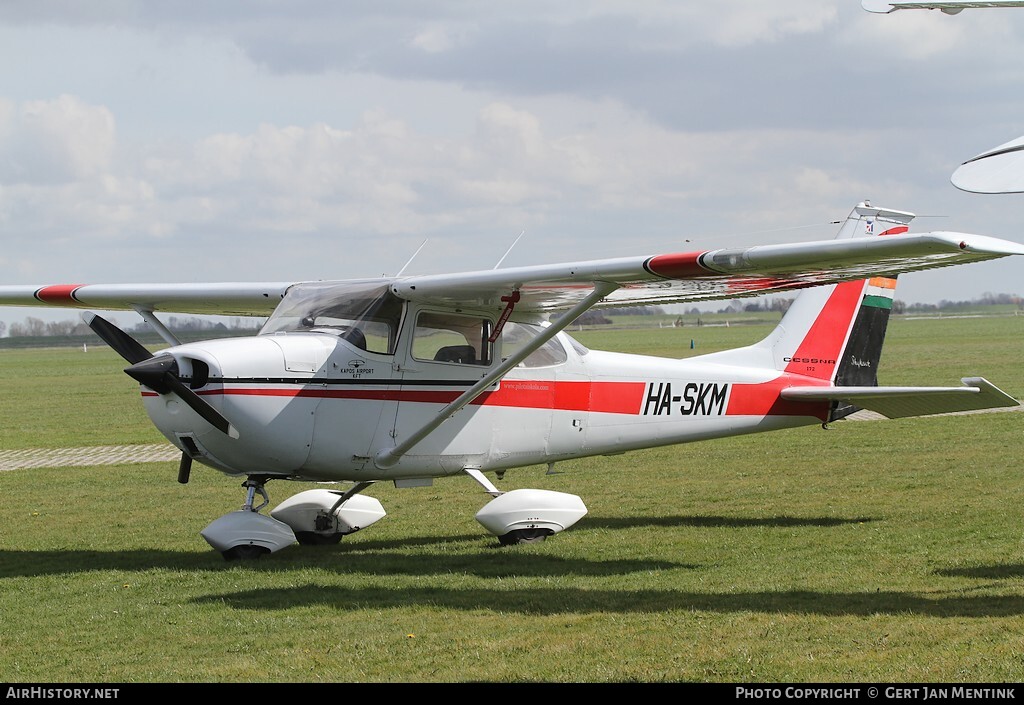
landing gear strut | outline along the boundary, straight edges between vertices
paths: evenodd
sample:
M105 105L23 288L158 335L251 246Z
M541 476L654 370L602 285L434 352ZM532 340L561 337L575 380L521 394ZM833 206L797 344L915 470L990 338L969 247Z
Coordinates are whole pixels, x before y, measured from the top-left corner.
M269 504L269 497L265 489L264 485L267 478L254 476L247 479L241 486L247 488L247 497L242 509L253 512L259 512L261 509ZM260 505L253 507L255 496L258 492L264 501Z

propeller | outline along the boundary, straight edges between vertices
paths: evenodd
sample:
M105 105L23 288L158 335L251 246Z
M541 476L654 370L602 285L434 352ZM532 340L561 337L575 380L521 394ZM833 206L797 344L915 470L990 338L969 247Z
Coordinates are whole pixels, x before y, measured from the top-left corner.
M138 362L125 369L125 373L151 389L162 395L173 393L217 429L233 438L239 438L238 433L228 420L179 379L177 362L172 355L163 354Z
M131 364L123 371L131 377L161 395L173 394L213 426L233 439L239 437L237 429L222 415L181 380L177 363L174 357L168 354L154 355L140 343L109 321L91 312L85 312L82 316L87 325L108 345ZM178 473L178 481L183 484L188 483L192 461L191 456L183 452Z
M81 317L91 329L106 343L126 360L133 365L153 357L153 354L140 343L119 328L103 318L91 312L84 312Z

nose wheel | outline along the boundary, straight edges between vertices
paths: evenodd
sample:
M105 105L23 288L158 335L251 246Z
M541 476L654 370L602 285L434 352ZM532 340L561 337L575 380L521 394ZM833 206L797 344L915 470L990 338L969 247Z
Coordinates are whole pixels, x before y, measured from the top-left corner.
M223 516L208 525L201 533L204 539L228 561L257 559L294 543L297 539L290 526L271 517L262 515L258 512L269 504L269 497L263 484L271 478L264 476L250 476L242 485L247 491L245 503L241 509ZM255 504L257 494L263 499L259 505Z
M254 560L258 559L270 553L270 550L264 546L254 545L237 545L221 553L225 561Z

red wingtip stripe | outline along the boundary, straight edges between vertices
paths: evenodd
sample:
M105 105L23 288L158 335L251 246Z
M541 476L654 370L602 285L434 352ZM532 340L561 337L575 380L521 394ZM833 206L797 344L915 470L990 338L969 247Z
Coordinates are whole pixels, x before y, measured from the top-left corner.
M80 284L73 284L71 285L53 285L40 288L35 292L34 297L41 302L56 305L66 305L80 303L75 297L76 291L84 285Z
M904 225L891 228L879 234L879 236L884 236L905 233L909 231L909 226Z
M649 258L644 264L644 268L649 272L657 276L671 279L686 278L713 273L701 265L699 259L706 252L691 252L683 253L659 255Z

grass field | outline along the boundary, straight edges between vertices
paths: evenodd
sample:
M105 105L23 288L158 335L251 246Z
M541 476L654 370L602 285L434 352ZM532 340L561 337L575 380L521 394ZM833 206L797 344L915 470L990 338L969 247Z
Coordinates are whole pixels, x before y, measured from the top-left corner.
M852 422L562 463L556 476L537 466L508 472L501 488L534 487L579 493L591 511L578 525L544 543L501 548L472 518L487 498L470 478L439 480L430 488L399 490L383 484L371 491L389 511L386 519L332 547L291 547L254 563L227 563L198 536L205 524L242 504L240 482L196 465L190 485L178 485L174 463L0 472L0 682L677 682L1024 682L1024 413L1010 412L891 421ZM117 356L98 346L82 350L0 350L0 449L160 443ZM882 384L958 384L960 376L982 375L1018 399L1024 397L1024 317L893 320L882 361ZM581 332L576 336L588 346L679 357L752 342L771 328L765 325ZM306 486L269 483L274 504Z

